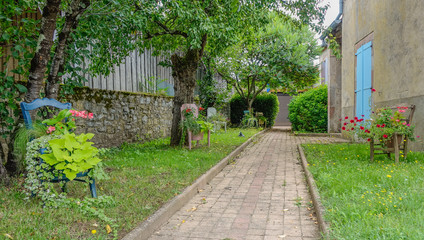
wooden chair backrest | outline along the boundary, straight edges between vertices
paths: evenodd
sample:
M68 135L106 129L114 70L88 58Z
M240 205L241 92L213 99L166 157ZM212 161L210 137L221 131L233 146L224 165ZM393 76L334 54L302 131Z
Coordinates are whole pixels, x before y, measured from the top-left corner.
M32 128L32 121L30 111L46 106L54 107L60 109L71 109L72 105L71 103L62 103L54 99L44 98L42 99L36 99L30 103L22 102L20 104L23 115L24 121L27 128Z
M181 107L181 113L187 109L191 109L191 111L192 111L195 118L199 117L198 116L198 106L197 108L196 104L183 104ZM181 114L181 117L183 121L184 119L184 114Z

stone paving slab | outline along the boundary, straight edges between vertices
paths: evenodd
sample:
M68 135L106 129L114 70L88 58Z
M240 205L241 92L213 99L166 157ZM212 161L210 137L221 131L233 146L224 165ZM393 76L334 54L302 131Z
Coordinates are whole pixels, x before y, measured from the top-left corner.
M298 157L297 144L311 142L319 142L323 143L345 141L341 139L328 137L316 137L290 136L289 132L275 131L269 131L243 151L239 157L231 164L227 166L201 191L182 208L171 217L172 218L149 238L153 240L162 239L241 239L263 240L268 239L302 239L307 240L320 239L320 235L311 204L310 197L303 172Z

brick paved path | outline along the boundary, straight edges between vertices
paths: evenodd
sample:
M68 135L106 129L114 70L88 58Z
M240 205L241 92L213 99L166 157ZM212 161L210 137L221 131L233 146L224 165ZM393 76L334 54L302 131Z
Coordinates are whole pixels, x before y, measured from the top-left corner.
M320 239L320 233L311 212L310 198L301 165L298 159L297 144L307 142L333 142L341 140L336 138L310 137L300 137L290 136L288 132L274 131L269 131L243 151L239 157L234 163L229 165L213 179L205 189L201 191L187 204L179 211L171 217L167 224L163 225L150 239L248 239Z

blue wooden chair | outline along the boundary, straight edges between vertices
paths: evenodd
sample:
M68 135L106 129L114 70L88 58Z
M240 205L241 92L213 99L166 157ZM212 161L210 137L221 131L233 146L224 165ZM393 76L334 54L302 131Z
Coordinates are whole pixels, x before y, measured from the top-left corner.
M30 111L38 109L42 107L54 107L60 109L71 109L72 106L71 103L62 103L54 99L42 98L44 99L36 99L30 103L22 102L20 104L24 119L25 125L28 129L32 128L32 121ZM83 173L78 173L76 178L73 180L87 183L88 181L91 194L93 198L97 198L95 183L95 179L89 176L89 180L80 179L88 176L88 171ZM66 189L66 183L70 181L69 179L64 176L60 177L56 177L50 181L55 182L60 182L64 181L65 183L62 188L64 192ZM43 154L46 149L40 149L40 153ZM40 158L40 163L42 161Z

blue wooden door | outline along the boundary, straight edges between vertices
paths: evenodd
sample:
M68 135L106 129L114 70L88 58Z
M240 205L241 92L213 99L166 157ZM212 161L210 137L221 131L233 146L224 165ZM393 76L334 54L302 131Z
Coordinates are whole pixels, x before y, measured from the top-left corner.
M372 42L369 42L359 48L355 54L357 59L356 78L356 89L355 91L356 95L356 116L359 118L370 119L371 109L372 77ZM361 116L364 115L364 117Z

